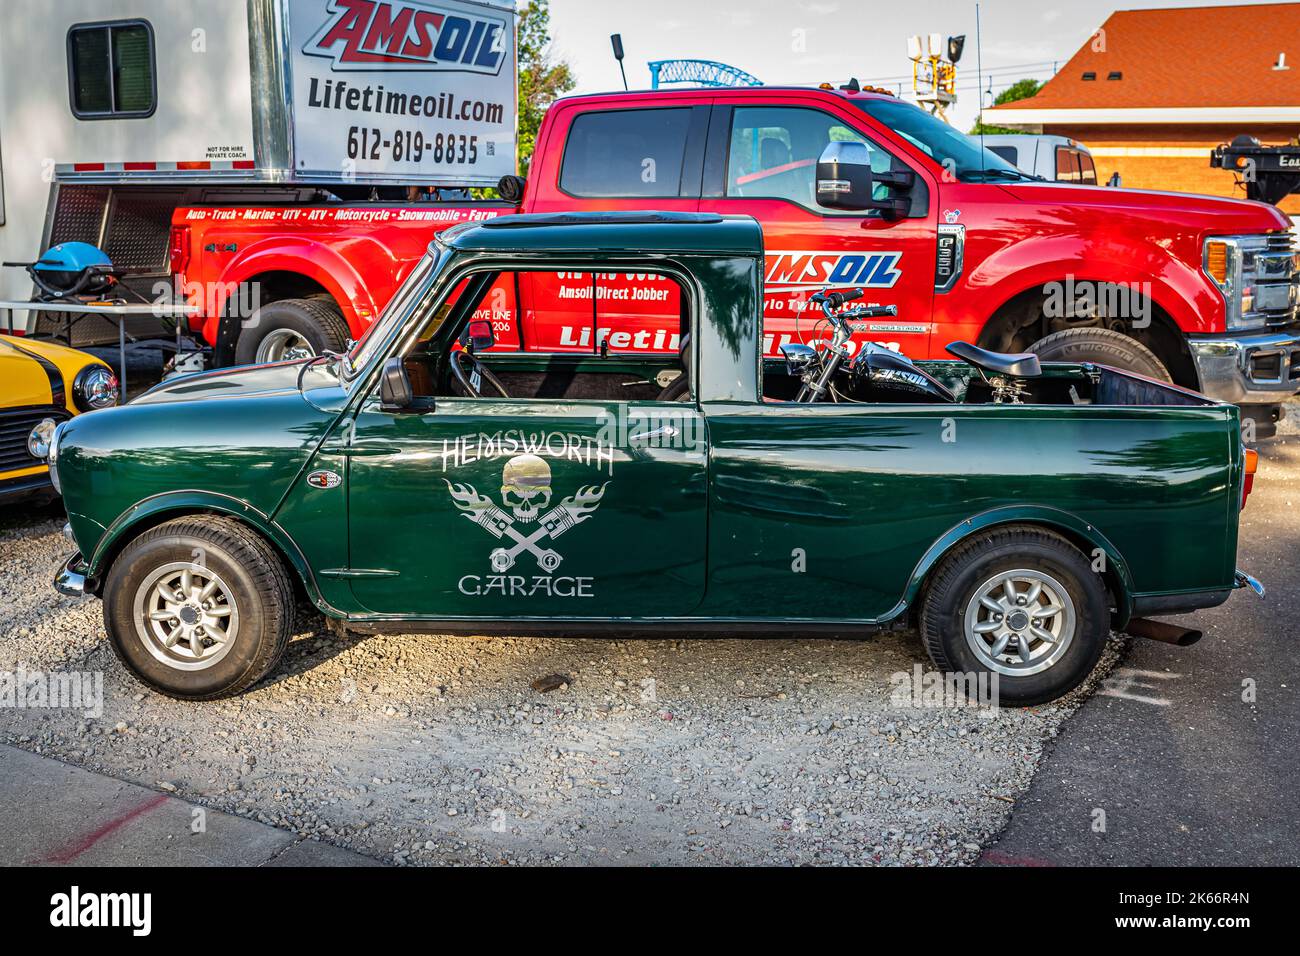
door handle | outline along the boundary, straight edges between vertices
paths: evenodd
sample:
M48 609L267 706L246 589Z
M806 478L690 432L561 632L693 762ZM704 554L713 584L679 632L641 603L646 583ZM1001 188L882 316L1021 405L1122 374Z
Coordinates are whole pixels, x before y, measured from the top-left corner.
M361 445L346 445L339 443L327 443L320 448L321 453L338 455L346 457L388 456L401 454L403 450L400 445L387 443L369 443Z

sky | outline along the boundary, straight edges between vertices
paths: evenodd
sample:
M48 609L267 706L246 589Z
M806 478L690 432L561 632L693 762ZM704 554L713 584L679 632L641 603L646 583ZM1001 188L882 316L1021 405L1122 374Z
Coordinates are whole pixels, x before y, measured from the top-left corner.
M622 33L629 86L649 88L648 60L682 58L717 60L743 69L768 84L811 85L825 81L839 83L854 75L863 83L911 91L911 64L907 57L906 37L916 34L966 35L967 41L957 74L958 103L948 113L957 128L968 129L978 113L980 86L976 59L982 59L984 91L998 92L1024 76L1046 81L1092 34L1114 10L1208 5L1202 0L1113 3L1048 0L983 0L979 4L980 58L976 46L976 3L972 0L909 0L901 3L878 0L551 0L553 49L575 69L579 94L623 88L608 35ZM1228 0L1214 5L1243 5Z

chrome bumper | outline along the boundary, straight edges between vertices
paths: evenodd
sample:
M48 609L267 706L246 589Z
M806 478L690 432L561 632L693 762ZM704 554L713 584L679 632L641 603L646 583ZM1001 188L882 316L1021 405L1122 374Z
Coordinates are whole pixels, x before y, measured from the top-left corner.
M74 597L82 597L86 595L87 580L84 570L82 555L78 552L71 556L55 576L54 587L61 594Z
M1300 391L1300 333L1284 332L1191 338L1189 342L1198 373L1202 392L1212 398L1237 404L1277 404L1285 401Z

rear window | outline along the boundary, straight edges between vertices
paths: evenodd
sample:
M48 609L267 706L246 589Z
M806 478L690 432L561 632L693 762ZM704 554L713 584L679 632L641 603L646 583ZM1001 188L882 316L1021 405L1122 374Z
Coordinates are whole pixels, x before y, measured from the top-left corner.
M153 30L146 21L75 25L68 31L67 51L71 110L79 119L94 119L142 117L151 115L156 107L156 80Z
M670 198L679 195L691 108L627 110L586 113L576 118L569 131L560 178L561 189L571 195L582 197L621 198Z
M1081 182L1085 184L1097 185L1097 179L1095 166L1090 154L1079 152L1079 159L1081 166Z
M1073 150L1065 147L1056 147L1056 181L1075 184L1079 183L1079 171L1077 155Z

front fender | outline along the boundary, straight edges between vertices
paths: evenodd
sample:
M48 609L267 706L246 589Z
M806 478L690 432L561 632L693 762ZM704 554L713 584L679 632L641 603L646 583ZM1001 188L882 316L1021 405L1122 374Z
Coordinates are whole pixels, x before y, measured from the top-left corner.
M1103 558L1105 570L1116 591L1116 627L1126 624L1132 612L1133 583L1129 567L1115 545L1092 525L1072 513L1042 505L1017 505L992 509L972 517L949 530L928 549L914 568L903 599L896 613L900 614L914 605L929 574L942 558L958 545L973 535L995 527L1016 524L1036 525L1060 532L1078 544L1090 545L1088 557L1095 563L1098 557Z
M189 514L216 513L234 518L251 527L270 542L298 575L310 600L324 610L324 603L311 568L295 541L267 515L238 499L215 492L196 490L180 490L157 495L134 504L110 523L85 559L85 572L88 579L100 582L117 554L138 533L172 518Z
M1223 328L1224 300L1192 266L1161 248L1146 244L1114 245L1102 251L1074 236L1027 238L998 250L979 263L970 275L970 285L982 289L982 295L991 306L985 318L1015 297L1031 289L1046 292L1050 283L1109 283L1134 288L1163 311L1185 332L1208 333Z

